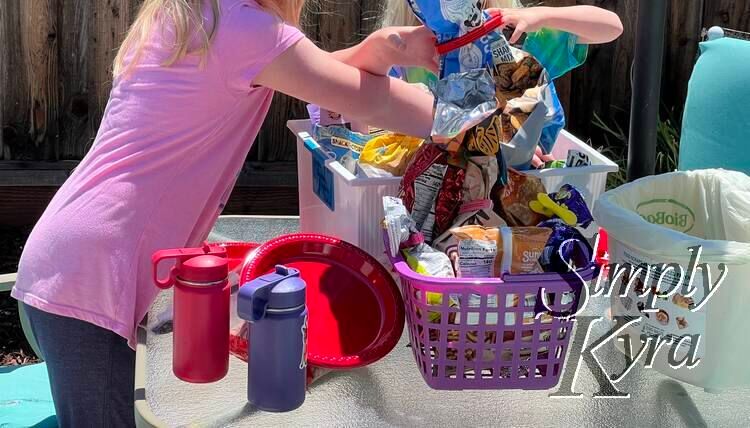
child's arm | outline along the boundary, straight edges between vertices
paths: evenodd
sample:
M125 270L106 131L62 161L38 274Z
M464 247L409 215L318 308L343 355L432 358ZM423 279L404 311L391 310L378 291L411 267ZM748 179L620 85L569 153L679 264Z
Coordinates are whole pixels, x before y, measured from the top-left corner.
M537 31L543 28L557 29L577 35L580 44L598 44L611 42L619 37L623 31L622 23L619 17L614 13L598 7L590 6L572 6L570 7L536 7L516 9L505 9L501 10L503 17L504 25L515 26L515 31L510 42L515 43L519 40L523 33Z
M307 39L302 39L278 56L258 74L253 83L271 88L307 102L316 104L331 111L341 112L358 121L409 135L420 137L429 136L433 120L433 99L431 95L402 81L372 74L343 63L332 58L330 54L321 50Z
M424 26L418 27L395 27L385 28L375 31L360 44L350 48L331 53L332 57L341 62L376 75L387 75L393 65L420 67L437 73L438 63L434 34Z

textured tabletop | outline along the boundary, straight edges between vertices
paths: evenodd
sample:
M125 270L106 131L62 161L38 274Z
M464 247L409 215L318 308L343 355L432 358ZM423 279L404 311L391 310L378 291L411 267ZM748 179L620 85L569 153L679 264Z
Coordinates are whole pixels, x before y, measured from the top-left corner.
M631 395L629 399L591 398L598 389L597 381L584 364L577 379L576 391L584 394L579 398L549 398L551 391L440 392L429 389L421 378L408 343L406 329L399 345L386 358L369 367L349 372L331 374L312 386L302 407L292 413L274 414L259 412L246 405L247 364L231 356L229 373L223 381L207 385L195 385L182 382L171 373L172 334L168 333L159 335L149 331L147 339L146 378L146 398L155 416L168 426L195 424L199 426L504 426L583 426L587 427L614 426L750 426L750 389L733 389L718 395L706 393L701 389L674 381L655 371L637 367L616 386ZM297 219L230 217L220 219L210 239L217 241L262 241L296 229ZM603 363L615 368L623 366L623 356L609 344L596 354ZM162 293L151 310L152 315L161 312L171 297L171 293ZM600 316L606 309L606 301L594 299L586 311ZM600 322L591 333L600 336L611 326ZM567 357L579 355L583 343L575 341Z

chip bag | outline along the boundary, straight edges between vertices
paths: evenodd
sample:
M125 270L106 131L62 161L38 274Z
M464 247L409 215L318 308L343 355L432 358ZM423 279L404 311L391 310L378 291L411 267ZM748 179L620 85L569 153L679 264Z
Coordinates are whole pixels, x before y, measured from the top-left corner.
M324 126L320 125L313 126L313 135L315 139L327 153L331 158L336 160L352 173L356 173L357 165L360 155L365 146L373 137L373 135L357 133L341 125Z
M547 218L544 215L533 211L530 206L531 202L536 201L539 193L546 193L546 189L540 179L536 177L521 173L512 169L508 169L508 183L504 186L497 186L493 189L492 198L496 212L511 226L535 226Z
M359 160L360 166L365 165L369 165L387 172L398 177L403 175L407 166L423 142L425 140L398 134L388 133L376 137L370 140L365 146L360 154Z
M500 108L504 109L508 100L524 96L527 89L538 88L533 94L534 107L532 112L504 112L506 124L504 136L508 149L502 151L509 166L522 170L529 169L537 144L541 145L545 152L549 153L565 123L563 110L549 75L539 63L529 54L511 46L499 28L491 29L499 22L497 17L491 19L490 15L482 10L482 2L474 0L408 0L412 9L421 22L435 33L438 43L447 51L441 56L439 77L444 80L457 73L465 73L480 69L493 70L498 86L502 89L499 94ZM433 139L447 139L454 144L459 134L451 135L433 132ZM471 37L481 26L489 30L480 37ZM468 123L460 128L465 131L477 124ZM440 104L441 94L436 94L436 104ZM521 127L517 129L512 128L514 123ZM436 114L436 123L442 119ZM457 46L445 47L451 43Z
M400 194L405 206L409 210L418 230L424 234L425 242L431 244L434 238L440 235L450 228L458 214L463 200L462 191L465 174L464 168L460 163L460 159L455 159L435 145L431 144L424 144L419 149L406 170L401 183Z
M543 270L539 263L539 259L542 254L552 232L551 229L538 227L496 228L487 228L480 226L465 226L450 230L458 239L458 276L464 278L476 278L499 277L504 273L519 274L541 273Z
M467 165L463 188L463 204L451 229L469 225L480 225L486 227L496 227L507 226L506 222L493 211L490 195L493 185L497 178L498 172L497 159L493 156L479 156L470 158ZM436 249L442 251L448 255L455 265L458 258L457 249L457 239L450 229L434 240L433 245Z

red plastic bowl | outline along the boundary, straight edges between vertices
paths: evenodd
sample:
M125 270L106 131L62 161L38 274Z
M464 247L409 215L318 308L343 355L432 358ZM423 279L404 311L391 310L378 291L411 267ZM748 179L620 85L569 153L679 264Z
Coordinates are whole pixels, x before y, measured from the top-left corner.
M228 242L216 244L226 248L227 254L229 271L230 272L241 267L244 264L247 257L251 251L259 247L259 244L255 243L237 242Z
M355 246L332 237L310 234L296 234L279 237L260 246L254 256L242 269L241 284L246 283L273 270L277 264L299 269L307 285L308 326L308 360L311 365L335 369L362 367L373 363L386 356L397 345L403 330L405 317L402 297L394 280L387 270L371 256Z

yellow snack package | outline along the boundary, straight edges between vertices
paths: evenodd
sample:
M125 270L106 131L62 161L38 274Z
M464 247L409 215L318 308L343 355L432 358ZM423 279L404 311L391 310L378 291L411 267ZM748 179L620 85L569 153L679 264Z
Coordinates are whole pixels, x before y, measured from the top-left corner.
M361 153L359 159L360 164L370 165L385 171L395 176L403 176L405 169L424 140L399 134L387 133L376 137L371 140L366 144Z

